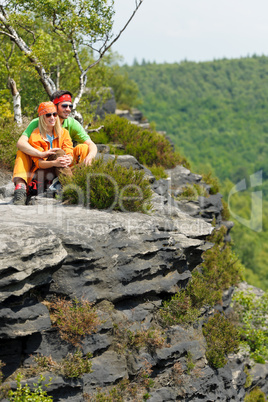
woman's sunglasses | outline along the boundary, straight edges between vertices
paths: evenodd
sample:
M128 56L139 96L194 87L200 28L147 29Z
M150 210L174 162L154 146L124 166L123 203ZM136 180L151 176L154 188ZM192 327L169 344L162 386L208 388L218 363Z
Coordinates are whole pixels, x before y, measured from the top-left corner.
M65 110L66 109L69 107L71 109L73 109L73 105L71 104L61 104L61 108L62 106Z
M53 115L53 117L57 117L59 115L55 112L53 113L47 113L46 116L47 117L49 118L50 117Z

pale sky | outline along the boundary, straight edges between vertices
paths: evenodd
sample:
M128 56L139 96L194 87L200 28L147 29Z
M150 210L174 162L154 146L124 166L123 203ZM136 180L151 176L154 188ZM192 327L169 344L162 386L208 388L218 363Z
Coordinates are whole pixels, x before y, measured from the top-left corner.
M133 20L112 49L124 57L124 62L131 65L135 58L140 62L144 59L151 62L162 63L168 63L179 62L186 59L190 61L206 61L225 58L237 58L255 54L260 55L268 55L268 0L144 0ZM115 0L116 15L114 19L116 32L122 27L134 8L136 0Z

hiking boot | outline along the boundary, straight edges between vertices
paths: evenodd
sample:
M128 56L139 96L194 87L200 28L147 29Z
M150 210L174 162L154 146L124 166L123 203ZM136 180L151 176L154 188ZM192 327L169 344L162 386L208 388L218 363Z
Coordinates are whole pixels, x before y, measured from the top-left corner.
M14 193L13 204L16 205L25 205L27 196L26 192L26 188L20 187L22 188L15 189Z
M49 191L52 192L57 193L61 191L62 187L58 177L56 177L52 182L52 183L48 188Z

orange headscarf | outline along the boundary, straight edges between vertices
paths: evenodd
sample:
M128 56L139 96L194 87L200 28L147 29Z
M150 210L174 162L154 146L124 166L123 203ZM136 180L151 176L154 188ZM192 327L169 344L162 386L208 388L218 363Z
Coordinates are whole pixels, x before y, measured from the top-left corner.
M50 102L43 102L39 105L38 110L38 114L39 116L44 115L48 113L52 113L57 112L57 109L53 102L49 101Z

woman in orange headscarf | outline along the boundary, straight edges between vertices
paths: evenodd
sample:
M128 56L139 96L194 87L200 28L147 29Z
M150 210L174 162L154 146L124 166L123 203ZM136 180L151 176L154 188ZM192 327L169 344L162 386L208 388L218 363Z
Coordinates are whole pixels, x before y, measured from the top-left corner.
M53 102L43 102L38 106L39 123L38 128L33 131L29 139L29 144L40 151L46 151L53 148L55 152L45 159L41 159L36 157L31 156L33 163L29 178L27 179L28 185L31 183L34 177L41 185L41 192L46 188L46 184L61 173L65 175L72 175L70 167L73 160L73 146L71 138L68 131L61 126L56 107ZM17 184L14 177L13 179L16 185L14 195L14 205L25 204L26 200L26 180L21 180Z

